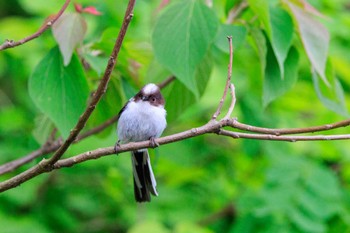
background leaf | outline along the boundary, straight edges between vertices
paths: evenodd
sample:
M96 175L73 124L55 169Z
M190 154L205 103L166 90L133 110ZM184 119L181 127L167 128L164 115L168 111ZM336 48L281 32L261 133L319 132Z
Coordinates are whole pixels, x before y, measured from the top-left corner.
M261 71L261 75L263 79L265 75L265 74L267 51L267 45L266 38L262 30L259 29L254 27L250 29L250 34L252 41L252 45L256 52L258 56L260 63Z
M322 91L322 87L321 89L322 84L320 84L318 78L319 80L317 73L313 70L312 74L312 78L315 90L318 97L323 104L329 109L339 114L344 116L349 117L348 111L347 111L345 103L344 91L338 79L334 77L332 78L333 82L333 86L329 86L323 87L323 89L328 91L328 93L331 92L332 97L327 97Z
M271 35L272 29L271 30L270 18L269 5L269 1L261 0L248 0L249 5L252 11L257 15L264 26L266 31L268 35Z
M53 24L52 29L53 34L59 46L62 55L64 60L64 65L66 66L70 63L73 52L78 43L82 42L86 32L87 26L84 18L78 13L65 13Z
M288 5L292 12L296 22L298 26L299 35L303 43L304 48L312 65L316 71L325 83L329 85L325 74L327 57L330 37L329 38L329 33L325 27L319 22L312 18L312 16L307 12L291 3L288 4Z
M268 49L266 60L267 62L265 73L263 89L263 104L265 108L269 103L285 93L293 87L297 80L298 62L299 56L297 50L293 47L289 50L288 56L284 63L285 74L285 78L282 80L281 74L277 60L274 54L270 45Z
M270 19L271 35L269 36L273 50L277 59L278 64L280 69L282 80L284 77L284 63L291 45L293 34L293 24L292 19L286 11L278 7L274 7L270 6L269 10L270 14Z
M79 117L85 108L89 92L88 87L82 67L77 57L73 56L70 64L65 68L57 46L49 52L37 66L34 71L29 80L29 93L36 106L53 121L65 139L69 134L70 130L73 128Z
M199 96L198 84L195 76L195 72L197 67L204 57L210 45L213 41L216 35L218 24L215 14L206 6L199 1L193 0L183 0L171 5L161 13L158 19L154 30L152 43L157 60L171 71L188 89L192 91L197 99Z

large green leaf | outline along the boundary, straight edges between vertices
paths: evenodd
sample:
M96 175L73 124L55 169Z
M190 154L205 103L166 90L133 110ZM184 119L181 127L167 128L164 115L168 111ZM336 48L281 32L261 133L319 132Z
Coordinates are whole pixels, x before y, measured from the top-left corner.
M267 51L266 38L261 30L257 28L251 28L250 31L251 38L253 43L252 44L259 58L261 66L261 71L263 79L266 66L266 57Z
M265 27L266 32L270 35L271 33L270 17L269 10L269 1L263 0L248 0L248 3L253 12L257 15L260 20Z
M327 56L330 38L328 30L319 22L312 17L308 12L302 9L291 3L287 3L293 14L298 26L298 30L305 50L312 65L315 69L319 75L328 86L329 82L327 81L325 73Z
M190 90L194 93L196 97L199 97L198 83L195 77L195 72L198 66L205 56L216 35L218 25L218 21L216 16L207 6L196 0L183 0L175 3L168 7L161 15L158 19L153 34L153 46L157 60L166 67Z
M190 90L178 80L175 80L172 84L163 91L166 101L167 116L167 120L170 122L178 118L185 110L187 108L195 102L196 98L192 91ZM195 73L195 77L198 83L198 87L199 95L203 94L208 82L210 75L213 63L212 62L212 57L209 53L205 58L199 65Z
M281 78L284 79L284 63L291 45L293 34L293 24L292 19L286 11L280 8L271 6L269 9L270 11L270 21L271 33L269 36L272 46L274 52L281 72Z
M254 13L258 16L264 27L267 35L271 42L273 50L277 59L278 64L280 68L281 76L282 80L284 77L284 62L286 58L291 45L293 34L293 24L292 19L286 11L279 7L273 6L272 2L260 0L248 0L249 4Z
M65 67L62 60L58 47L55 47L45 56L35 69L29 80L29 93L36 106L53 121L63 136L63 137L67 137L79 118L80 115L85 109L89 93L88 87L82 67L77 57L73 56L70 64Z
M275 55L272 50L271 45L269 45L267 54L266 59L267 63L265 71L264 83L263 88L263 104L265 108L269 103L285 93L292 88L295 83L297 79L297 75L298 65L299 56L297 51L293 46L289 52L287 58L284 63L285 77L283 80L281 77L281 73L279 67L278 62Z

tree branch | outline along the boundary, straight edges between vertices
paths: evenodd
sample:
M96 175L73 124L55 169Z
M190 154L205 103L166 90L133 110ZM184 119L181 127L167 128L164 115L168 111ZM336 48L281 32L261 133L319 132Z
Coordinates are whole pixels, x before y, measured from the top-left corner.
M343 127L350 125L350 119L335 123L319 126L305 128L287 129L271 129L247 125L240 123L235 119L230 117L235 105L235 97L234 86L230 84L232 72L232 41L229 37L230 47L230 61L228 69L228 75L223 97L220 102L217 110L210 121L205 125L175 134L156 139L154 140L160 145L171 143L206 134L212 133L237 139L245 138L248 139L267 140L286 141L294 142L299 141L330 140L341 140L350 139L350 134L336 135L325 135L305 136L299 135L291 136L286 134L306 133L323 131ZM95 159L112 154L116 152L114 147L106 147L87 152L65 159L60 159L62 154L57 154L48 160L43 160L38 164L22 173L0 183L0 192L13 188L40 174L65 167L70 167L76 164L89 160ZM136 142L120 145L117 150L118 153L152 147L150 141L144 141L142 142ZM80 126L79 124L86 124L80 120L76 127L71 134L76 134L69 142L67 147L77 139L81 139L95 133L102 128L114 121L114 117L110 121L99 128L89 132L79 138L76 137L84 125ZM230 107L225 117L218 121L216 119L220 113L229 86L231 89L231 94L232 98ZM225 127L229 127L236 129L257 133L248 133L236 132L223 129ZM102 89L98 88L94 96L104 94L106 86ZM95 105L90 105L87 110L91 113ZM106 69L106 73L111 72L110 64ZM112 61L117 56L111 56ZM126 13L126 18L129 16ZM96 104L99 101L95 100ZM66 141L63 146L68 142Z
M172 75L165 80L158 84L158 86L161 90L162 89L166 86L168 85L175 80L176 80L176 77Z
M12 40L8 40L8 39L2 44L0 46L0 51L18 46L28 42L38 37L42 34L57 21L57 19L61 16L68 6L70 2L70 0L66 0L64 4L58 13L51 19L45 20L44 24L41 26L37 32L21 40L16 42Z
M269 134L255 134L236 132L225 130L218 130L217 134L234 138L235 139L241 138L250 139L264 140L281 141L297 142L298 141L320 141L327 140L325 141L332 140L346 140L350 139L350 134L330 135L325 135L305 136L301 136L297 135L293 136L281 136Z
M212 120L216 120L219 115L220 115L223 104L227 94L227 91L231 83L232 72L233 54L232 37L233 36L228 36L227 38L229 42L229 53L230 55L228 67L228 74L226 84L224 90L223 95L220 101L217 109L215 113L213 114L212 119Z
M233 84L231 83L229 87L230 87L231 99L231 103L227 113L224 118L225 119L226 119L230 118L235 106L236 101L235 88Z
M241 3L235 6L235 7L230 10L228 16L226 20L226 24L232 24L239 15L249 6L247 1L245 0L244 0L240 2Z
M69 147L76 139L78 134L84 127L86 123L102 96L105 92L112 72L117 61L118 55L129 24L133 15L132 13L136 0L130 0L127 7L122 25L111 55L106 68L103 78L102 78L98 87L92 98L90 103L83 114L80 116L79 120L74 128L66 140L58 149L53 156L49 159L43 159L39 164L16 176L12 179L8 180L8 184L14 181L12 180L16 180L18 181L9 185L16 186L44 172L52 170L52 165L59 160L64 153Z
M11 161L0 166L0 175L2 175L12 171L21 166L28 163L37 158L45 154L50 153L58 149L61 143L59 143L59 140L56 140L56 141L49 145L45 145L38 149L25 156L15 160Z
M266 128L253 126L241 123L237 121L233 121L230 125L233 128L251 132L259 133L264 134L271 134L276 136L290 134L312 133L317 132L325 131L348 126L350 125L350 119L349 119L338 122L319 126L315 126L303 128L294 128L276 129Z

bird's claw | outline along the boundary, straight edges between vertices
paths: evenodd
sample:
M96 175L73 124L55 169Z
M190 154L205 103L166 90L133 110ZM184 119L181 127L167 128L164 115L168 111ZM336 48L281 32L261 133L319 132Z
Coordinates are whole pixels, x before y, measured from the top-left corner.
M159 146L159 143L156 142L154 137L152 137L148 140L150 140L150 146L153 148L155 148Z
M114 150L116 155L118 155L118 149L120 149L120 140L119 140L115 143Z

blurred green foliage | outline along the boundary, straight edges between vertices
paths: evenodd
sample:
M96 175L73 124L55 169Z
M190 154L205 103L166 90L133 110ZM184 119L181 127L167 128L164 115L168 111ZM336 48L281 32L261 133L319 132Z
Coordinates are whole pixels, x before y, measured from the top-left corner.
M206 135L162 146L151 152L153 168L158 182L159 197L153 198L150 204L136 205L133 195L131 166L128 154L106 157L42 175L0 195L0 232L150 232L154 233L173 232L179 233L198 232L350 232L350 156L347 141L300 142L296 143L243 140L235 140L214 135ZM247 8L231 23L226 23L231 9L240 4L240 0L215 0L209 9L202 0L176 1L163 9L160 0L136 1L134 17L128 31L107 91L87 125L87 130L94 127L115 115L127 100L145 83L162 81L174 73L179 78L162 91L167 101L168 127L164 134L171 134L206 123L215 110L222 93L227 74L228 54L227 35L232 34L235 49L232 80L236 87L237 102L233 115L242 122L253 125L279 128L311 126L339 121L348 115L350 82L349 32L350 22L348 1L310 0L308 11L293 8L305 6L300 0L280 1L249 0ZM46 140L54 125L66 136L88 100L87 85L90 92L96 88L122 22L127 1L103 1L79 0L83 6L95 6L103 15L98 16L82 14L87 24L87 31L83 42L78 45L72 63L66 68L62 62L50 63L49 59L61 59L59 52L50 52L57 44L50 30L27 44L0 52L0 164L16 159L40 147ZM7 39L19 40L36 31L47 16L58 11L64 1L24 0L0 1L0 41ZM40 85L40 79L64 77L51 70L69 71L73 67L77 75L76 80L62 81L59 94L67 90L68 97L49 102L45 99L38 101L52 86L49 80L44 86L27 86L30 78ZM116 139L115 124L98 135L90 137L71 147L65 157L93 149L114 145ZM39 158L19 169L0 178L4 180L42 160ZM328 57L323 54L328 49L327 36L320 32L329 31ZM347 128L324 133L347 133ZM72 88L80 83L85 83L79 91ZM66 12L75 12L72 3ZM309 31L305 27L311 24L316 27ZM316 9L325 16L317 17ZM75 94L83 97L73 101ZM313 38L319 32L322 38ZM78 63L77 56L85 62Z

